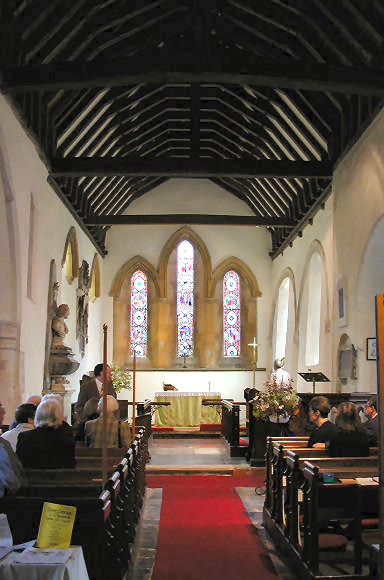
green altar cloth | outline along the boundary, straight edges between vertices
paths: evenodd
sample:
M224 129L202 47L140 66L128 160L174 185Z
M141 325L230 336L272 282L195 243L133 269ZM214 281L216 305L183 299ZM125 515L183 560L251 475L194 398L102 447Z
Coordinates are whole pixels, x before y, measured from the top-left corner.
M214 423L220 423L221 419L217 406L202 406L202 399L221 399L221 394L217 392L156 392L154 400L157 402L170 402L170 406L160 406L156 408L155 417L155 426L188 427L195 427L201 424Z

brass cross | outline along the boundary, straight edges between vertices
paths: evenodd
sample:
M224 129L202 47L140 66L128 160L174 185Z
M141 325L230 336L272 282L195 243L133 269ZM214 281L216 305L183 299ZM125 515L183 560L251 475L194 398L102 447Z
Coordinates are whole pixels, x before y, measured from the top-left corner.
M254 337L253 343L248 343L248 346L253 347L253 360L252 364L253 372L253 388L255 388L255 379L256 361L256 349L258 345L260 344L256 343L256 338Z

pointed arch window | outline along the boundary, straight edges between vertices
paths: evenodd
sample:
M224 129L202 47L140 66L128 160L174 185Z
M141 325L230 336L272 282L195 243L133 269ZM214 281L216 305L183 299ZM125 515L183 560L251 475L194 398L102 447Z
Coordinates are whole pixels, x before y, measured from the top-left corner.
M235 271L231 270L224 275L223 282L223 353L224 357L240 357L241 334L240 317L240 277Z
M188 240L184 240L177 246L177 342L177 357L189 356L193 355L194 339L194 249L192 244Z
M319 253L314 253L311 258L309 266L308 304L307 323L305 358L305 364L308 366L319 364L320 356L320 336L321 314L322 288L322 261Z
M137 270L131 277L131 298L130 321L130 340L131 344L130 353L132 357L136 351L136 356L143 357L147 355L147 330L148 312L147 305L148 301L147 276L141 270Z

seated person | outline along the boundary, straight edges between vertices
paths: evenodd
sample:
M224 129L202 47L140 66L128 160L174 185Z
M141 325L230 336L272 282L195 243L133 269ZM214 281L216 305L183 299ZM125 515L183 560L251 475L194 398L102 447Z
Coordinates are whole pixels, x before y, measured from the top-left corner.
M107 447L122 447L127 448L131 443L131 433L129 423L118 421L119 413L119 406L117 401L112 395L107 395ZM85 442L88 447L102 447L103 443L103 397L98 402L98 411L101 417L86 422L85 427Z
M83 420L84 416L83 410L85 403L92 398L100 398L103 393L103 380L104 382L103 364L99 363L94 368L94 379L86 382L82 381L76 405L76 409L79 420ZM111 380L111 370L109 365L106 365L107 394L117 398L117 395Z
M9 442L14 452L16 451L16 446L19 434L22 432L34 429L34 420L36 409L35 405L28 403L23 403L16 408L15 415L15 420L16 424L15 427L9 430L1 436Z
M40 403L36 411L35 420L36 429L20 433L17 444L16 449L17 454L25 468L33 468L62 469L75 467L75 441L69 426L63 425L63 413L62 406L58 400L53 397L48 397Z
M85 436L85 425L87 421L95 419L99 417L98 408L99 398L91 398L85 403L83 411L85 418L78 423L76 436L74 440L84 442Z
M38 394L30 394L27 398L25 402L25 403L34 405L36 409L40 403L42 399L42 396ZM14 417L11 422L9 426L9 430L13 429L17 424L16 418Z
M316 426L308 441L308 447L321 448L325 448L325 443L335 438L338 433L337 427L327 419L330 411L330 405L328 399L323 396L316 396L311 399L309 406L309 420Z
M368 436L362 427L356 406L351 402L341 402L338 407L338 413L336 419L336 426L338 430L337 436L329 442L328 451L330 456L335 457L361 457L369 455L369 449Z
M369 444L372 446L378 446L379 426L379 416L377 410L377 397L371 397L367 402L365 406L364 412L367 418L367 422L363 423L363 428L368 436Z
M0 436L0 497L3 497L4 495L16 493L19 488L25 483L23 469L19 460L13 451L10 444ZM2 426L5 413L5 408L0 404L0 427Z

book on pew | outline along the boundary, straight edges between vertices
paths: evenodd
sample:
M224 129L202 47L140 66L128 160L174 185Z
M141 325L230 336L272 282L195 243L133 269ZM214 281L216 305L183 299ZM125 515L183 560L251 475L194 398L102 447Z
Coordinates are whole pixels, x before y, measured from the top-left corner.
M56 565L65 564L70 557L71 557L73 553L73 549L42 549L31 547L26 549L20 554L16 557L14 561L15 563L34 564L47 564Z
M39 528L36 546L39 548L70 548L72 533L76 511L76 507L52 503L48 502L44 502Z

